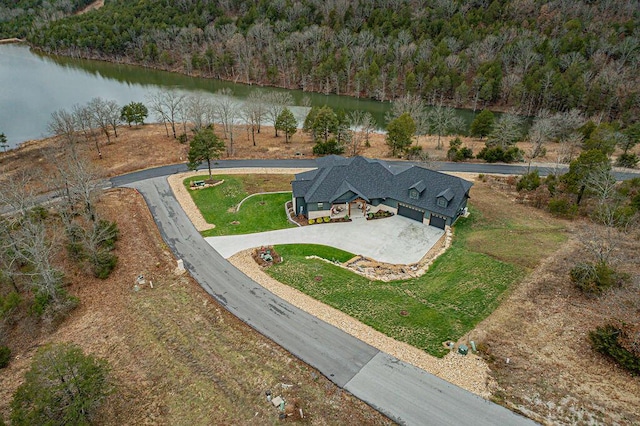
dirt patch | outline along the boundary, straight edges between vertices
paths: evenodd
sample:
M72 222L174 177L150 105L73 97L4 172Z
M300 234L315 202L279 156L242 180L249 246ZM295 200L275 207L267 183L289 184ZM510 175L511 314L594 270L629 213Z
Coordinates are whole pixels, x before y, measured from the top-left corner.
M80 297L80 305L52 335L11 333L9 342L14 358L0 376L0 414L7 418L11 396L19 384L37 347L52 341L75 342L85 351L109 360L118 390L106 403L96 423L105 425L138 424L272 424L278 420L278 412L265 398L266 389L282 396L292 407L297 404L304 412L306 420L313 424L392 424L389 420L365 404L341 390L320 374L253 330L222 308L187 274L174 274L175 260L162 240L142 197L133 190L117 189L108 192L101 203L105 216L118 221L121 237L117 244L118 265L112 276L103 281L87 277L79 273L69 275L69 292ZM135 291L136 276L143 274L146 282Z

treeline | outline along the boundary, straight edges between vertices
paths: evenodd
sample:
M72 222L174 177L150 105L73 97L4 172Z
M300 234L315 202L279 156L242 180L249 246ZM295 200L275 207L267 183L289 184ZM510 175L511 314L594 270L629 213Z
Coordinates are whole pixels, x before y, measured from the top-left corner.
M640 79L638 69L640 54L640 3L626 0L586 1L445 0L430 2L411 0L378 0L353 2L344 0L251 1L214 2L203 0L162 1L158 0L125 1L107 0L101 9L31 28L28 40L48 52L133 63L179 71L190 74L314 91L392 100L406 94L418 95L429 102L482 109L486 107L510 107L525 115L536 115L539 110L562 111L578 108L588 116L598 115L605 120L621 120L623 125L637 121L640 113Z
M40 0L0 0L0 39L9 38L24 38L39 27L77 12L81 10L94 1L90 0L52 0L48 1Z

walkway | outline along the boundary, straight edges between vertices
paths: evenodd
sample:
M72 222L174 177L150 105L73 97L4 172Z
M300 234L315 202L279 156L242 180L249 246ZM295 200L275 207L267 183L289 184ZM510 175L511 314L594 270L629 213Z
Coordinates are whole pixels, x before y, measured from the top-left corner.
M320 224L252 234L212 237L204 238L225 259L243 250L266 245L303 243L320 244L334 247L381 262L393 264L411 264L419 262L440 238L444 231L401 216L397 216L369 221L363 218L354 219L350 222Z
M478 425L534 425L534 422L392 357L294 307L270 293L236 269L209 245L197 232L175 199L165 178L160 177L132 183L128 186L138 189L144 197L165 241L176 256L183 259L186 267L203 288L229 311L300 359L318 370L333 382L401 424L414 425L432 424L437 425L471 424Z

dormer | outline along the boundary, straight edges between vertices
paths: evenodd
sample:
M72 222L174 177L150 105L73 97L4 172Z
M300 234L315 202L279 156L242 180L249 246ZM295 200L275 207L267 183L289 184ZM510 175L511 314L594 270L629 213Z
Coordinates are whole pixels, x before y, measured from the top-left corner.
M438 207L445 208L449 205L450 201L454 198L454 192L449 188L447 188L447 189L439 193L436 197L436 203Z
M412 185L409 189L408 194L410 199L417 200L419 199L422 192L426 189L426 185L423 180L420 180Z

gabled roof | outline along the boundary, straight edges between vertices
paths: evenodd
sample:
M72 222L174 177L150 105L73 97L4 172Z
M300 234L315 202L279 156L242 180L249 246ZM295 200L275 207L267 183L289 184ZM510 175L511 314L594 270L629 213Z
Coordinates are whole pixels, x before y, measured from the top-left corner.
M421 193L426 189L426 185L424 181L425 180L420 180L412 185L409 189L415 189L420 193Z
M303 197L307 203L331 203L349 191L366 200L391 198L403 203L453 218L468 196L472 183L460 178L410 164L390 165L383 161L361 157L346 158L333 155L317 159L318 169L298 174L292 184L294 197ZM441 196L448 200L448 207L439 207L436 199ZM417 200L409 197L409 189L417 189L420 194Z
M440 198L441 197L445 199L446 199L447 202L449 202L453 199L455 194L453 192L450 188L448 188L443 191L439 193L436 197L436 198Z

